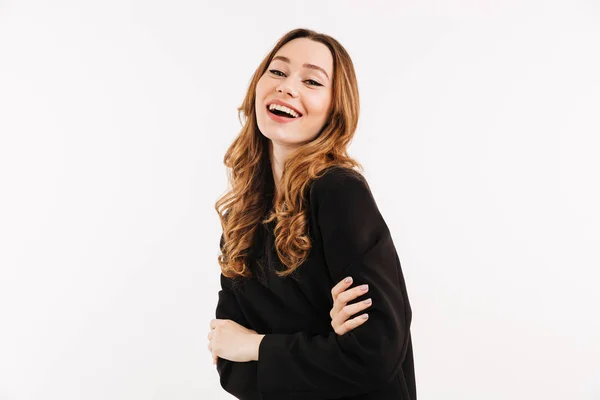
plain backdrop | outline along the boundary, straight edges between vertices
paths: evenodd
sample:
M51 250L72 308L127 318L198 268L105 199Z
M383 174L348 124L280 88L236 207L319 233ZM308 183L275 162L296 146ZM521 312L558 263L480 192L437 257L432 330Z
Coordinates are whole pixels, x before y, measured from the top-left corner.
M344 45L355 62L363 111L350 153L366 168L364 172L397 246L413 309L412 327L418 395L420 400L600 399L600 4L596 1L273 1L1 1L0 6L0 400L177 400L233 398L221 388L206 342L219 291L218 243L221 229L213 203L228 189L222 155L241 128L236 113L255 69L280 36L300 26L330 34Z

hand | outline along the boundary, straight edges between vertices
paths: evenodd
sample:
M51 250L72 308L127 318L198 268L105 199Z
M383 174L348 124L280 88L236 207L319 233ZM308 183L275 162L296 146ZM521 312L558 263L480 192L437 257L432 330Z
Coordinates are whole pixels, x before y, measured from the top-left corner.
M228 360L238 362L244 362L258 360L258 349L264 335L258 334L256 331L248 329L241 325L231 320L217 319L213 319L210 323L211 330L208 335L209 342L208 347L213 356L213 364L216 364L219 357Z
M332 320L331 324L337 335L342 335L352 330L366 322L369 316L366 313L352 319L348 319L355 314L371 306L372 302L370 298L360 302L347 305L348 302L368 292L368 285L365 291L361 289L363 285L348 289L352 282L352 278L348 276L349 282L343 280L338 283L331 291L334 302L333 307L330 312Z

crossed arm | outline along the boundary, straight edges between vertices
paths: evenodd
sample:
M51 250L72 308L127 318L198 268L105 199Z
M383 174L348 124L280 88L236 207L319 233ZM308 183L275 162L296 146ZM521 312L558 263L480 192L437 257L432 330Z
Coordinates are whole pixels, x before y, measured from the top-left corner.
M349 396L369 392L386 383L396 375L405 355L409 337L410 313L405 291L401 289L400 264L388 230L367 187L360 181L350 177L327 182L327 193L314 201L319 210L319 223L323 238L327 266L337 282L350 274L358 284L369 284L373 304L369 312L369 322L360 328L343 333L331 332L327 335L310 335L305 332L290 334L266 334L260 343L258 361L234 362L219 358L217 364L222 386L227 391L242 400L258 399L269 400L284 397L303 399ZM217 318L231 320L248 327L226 278L222 280L223 290L219 292L219 304L217 308ZM332 311L332 317L339 315Z

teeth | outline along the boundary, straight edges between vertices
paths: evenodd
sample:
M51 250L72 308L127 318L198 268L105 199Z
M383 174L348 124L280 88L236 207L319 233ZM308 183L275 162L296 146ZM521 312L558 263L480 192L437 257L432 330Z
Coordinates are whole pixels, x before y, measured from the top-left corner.
M272 110L277 109L277 110L285 112L295 118L299 116L300 115L293 110L287 107L277 104L274 103L268 106L269 110Z

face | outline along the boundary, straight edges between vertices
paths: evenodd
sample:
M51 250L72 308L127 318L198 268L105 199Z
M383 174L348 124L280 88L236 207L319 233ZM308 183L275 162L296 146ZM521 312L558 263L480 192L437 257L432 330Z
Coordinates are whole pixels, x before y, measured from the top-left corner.
M330 51L324 44L304 38L299 38L286 43L274 56L266 71L257 84L255 101L257 124L262 134L272 141L274 145L291 150L309 142L316 137L325 123L330 111L332 100L333 58Z

